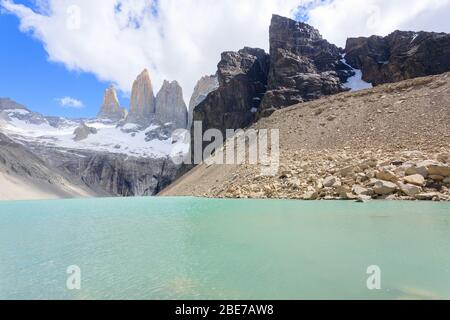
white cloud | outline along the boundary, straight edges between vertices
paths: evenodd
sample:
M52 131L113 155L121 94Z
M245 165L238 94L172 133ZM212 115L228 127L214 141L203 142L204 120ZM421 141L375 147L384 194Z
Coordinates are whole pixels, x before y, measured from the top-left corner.
M30 32L44 44L50 60L63 63L68 69L94 73L99 79L113 82L121 91L130 92L133 80L145 68L149 69L156 90L159 90L163 80L177 80L182 86L187 102L197 81L202 75L215 73L221 52L240 49L245 46L268 48L268 31L272 12L293 17L293 12L299 3L306 0L161 0L57 0L39 1L42 9L40 14L23 5L17 4L11 0L0 0L4 8L19 17L22 31ZM73 3L80 8L79 28L77 28L76 13L73 9ZM151 14L156 5L158 9L157 15Z
M84 108L84 103L81 101L77 99L67 96L66 97L54 99L60 104L61 107L68 108L73 108L77 109Z
M318 28L323 36L338 45L344 47L347 37L378 35L384 36L396 30L450 32L450 0L363 0L336 0L314 8L309 13L309 23Z
M110 81L126 94L130 91L133 80L145 67L150 70L155 89L159 89L164 79L177 80L183 86L185 99L188 101L196 82L202 75L214 73L222 51L237 50L245 46L259 47L268 50L268 31L272 13L293 17L299 5L313 4L309 10L310 23L320 30L327 39L343 47L347 37L376 34L384 35L396 29L421 29L450 32L449 0L333 0L182 0L39 0L37 4L39 9L34 11L11 0L0 0L5 9L19 17L22 31L30 32L44 44L50 60L63 63L68 69L93 73L101 80ZM78 19L75 5L80 9Z

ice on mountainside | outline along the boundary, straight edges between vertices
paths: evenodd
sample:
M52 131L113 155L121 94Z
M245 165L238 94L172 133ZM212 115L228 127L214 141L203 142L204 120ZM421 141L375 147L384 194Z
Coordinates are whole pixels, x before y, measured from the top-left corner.
M349 78L348 79L346 83L344 83L344 86L351 89L351 91L357 91L365 89L373 88L373 84L366 82L362 79L362 71L354 68L348 64L345 58L344 54L341 60L345 65L351 68L355 74L355 75Z

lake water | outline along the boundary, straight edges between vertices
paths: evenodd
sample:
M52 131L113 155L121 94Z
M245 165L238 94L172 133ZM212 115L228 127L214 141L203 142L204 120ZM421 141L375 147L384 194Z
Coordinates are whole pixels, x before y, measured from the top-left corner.
M215 200L188 198L115 198L109 199L64 200L20 202L0 202L0 299L428 299L439 298L450 299L450 205L446 203L416 202L376 202L362 203L331 201L311 202L279 200ZM66 288L67 266L76 265L81 269L81 290L70 291ZM381 290L368 290L366 281L369 276L366 272L370 265L377 265L381 271Z

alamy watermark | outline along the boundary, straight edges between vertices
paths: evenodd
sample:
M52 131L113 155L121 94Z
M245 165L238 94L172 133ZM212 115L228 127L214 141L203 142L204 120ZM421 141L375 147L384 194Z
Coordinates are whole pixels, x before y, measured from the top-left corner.
M67 277L66 284L66 288L69 290L81 290L81 270L79 266L75 265L70 265L72 266L67 267L66 272L69 276Z
M67 7L67 12L66 10L67 15L66 24L66 28L71 31L79 30L81 29L81 25L82 13L81 8L77 5L71 5Z
M370 276L367 278L366 285L369 290L380 290L381 288L381 268L376 265L372 265L367 268L366 273Z
M192 136L187 130L179 129L172 134L172 138L176 140L183 136L187 140L183 141L191 146L190 151L187 155L180 156L179 154L175 154L171 155L172 161L176 164L199 164L204 163L208 165L218 164L219 165L234 165L247 164L260 166L261 170L261 175L268 176L275 176L278 172L280 162L279 129L225 129L225 137L221 130L212 128L202 132L202 121L195 121L193 127Z

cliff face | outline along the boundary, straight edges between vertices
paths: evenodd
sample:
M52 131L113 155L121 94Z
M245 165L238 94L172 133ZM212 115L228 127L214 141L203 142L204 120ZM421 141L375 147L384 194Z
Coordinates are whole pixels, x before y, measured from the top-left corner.
M368 38L362 37L348 39L346 45L346 59L349 64L354 67L362 70L364 80L375 85L386 83L396 82L412 78L443 73L450 70L450 35L444 33L396 31L386 37L372 36Z
M225 136L225 129L234 129L243 128L252 123L255 119L255 115L266 89L269 66L269 55L261 49L245 48L237 52L223 52L221 60L218 65L217 73L219 85L218 89L208 94L204 101L195 107L193 118L194 121L202 121L203 125L203 132L211 128L215 128L221 130Z
M127 117L127 122L131 122L141 124L146 124L150 121L152 116L155 112L156 105L156 101L153 90L152 84L148 70L145 69L136 79L133 84L131 96L130 107L130 111Z
M108 119L114 121L119 121L125 118L126 113L125 109L121 108L118 100L116 92L113 86L110 86L105 92L103 102L100 110L97 117L103 119Z
M268 91L264 97L259 113L260 116L267 116L277 109L301 102L317 99L323 96L337 93L348 90L342 84L353 74L350 68L341 61L342 53L339 48L323 39L319 32L309 25L279 16L273 15L270 28L270 71L268 77Z
M163 124L170 122L173 123L174 128L180 129L185 129L187 126L187 108L185 103L183 99L183 94L182 89L179 84L175 81L171 82L165 81L162 86L156 97L156 120Z
M47 164L61 172L72 181L96 191L97 193L112 196L151 196L157 193L165 187L178 176L181 168L173 163L170 158L151 158L133 157L125 155L100 152L95 152L83 150L71 150L67 151L42 147L33 144L30 149Z
M193 116L194 108L198 105L205 100L209 93L217 89L219 85L217 75L212 75L210 76L205 76L200 79L197 83L195 87L189 103L188 126L191 129Z

